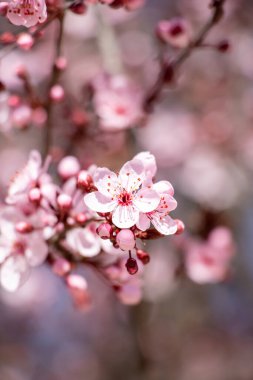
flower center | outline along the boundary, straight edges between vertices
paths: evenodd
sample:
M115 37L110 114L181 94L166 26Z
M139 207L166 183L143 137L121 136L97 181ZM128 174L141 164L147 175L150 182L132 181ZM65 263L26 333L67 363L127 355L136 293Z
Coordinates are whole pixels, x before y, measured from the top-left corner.
M123 192L119 195L118 202L120 205L125 206L132 204L132 198L131 194L130 194L125 191Z
M127 112L126 107L122 106L123 105L118 105L115 110L116 114L120 115L121 116L126 115Z

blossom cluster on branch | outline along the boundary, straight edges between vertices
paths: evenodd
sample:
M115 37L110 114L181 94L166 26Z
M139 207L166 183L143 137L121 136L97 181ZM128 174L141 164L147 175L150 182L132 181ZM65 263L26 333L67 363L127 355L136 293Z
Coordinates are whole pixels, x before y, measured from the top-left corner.
M47 262L55 273L62 278L77 306L90 304L90 296L85 278L76 271L80 265L85 265L95 270L115 291L123 303L132 304L139 302L142 295L141 287L142 283L141 277L143 266L149 263L151 255L146 252L146 241L184 232L184 224L181 220L172 218L171 214L177 207L173 186L166 180L156 181L157 167L154 155L145 151L136 155L116 173L105 167L90 166L83 168L78 159L71 152L83 142L96 141L115 132L125 133L128 139L133 139L136 127L145 128L155 105L159 102L163 88L175 83L178 69L194 50L209 47L222 52L229 50L229 43L225 40L207 44L205 39L209 31L222 18L224 0L211 1L211 17L196 35L190 23L179 17L169 20L159 20L155 32L156 41L160 44L158 74L153 84L148 89L131 79L122 71L118 72L102 70L84 85L82 99L74 102L59 79L69 63L62 53L65 10L84 15L89 5L101 3L115 9L136 10L144 5L144 0L86 0L67 3L39 0L13 0L8 3L0 2L0 14L16 25L29 28L28 32L18 34L2 33L0 43L6 45L4 54L17 48L29 51L43 36L43 29L56 20L58 25L52 69L45 93L35 88L28 69L23 65L18 66L15 74L22 84L22 94L6 87L4 83L0 81L0 130L6 134L15 129L22 131L32 124L43 130L42 155L36 150L31 152L26 166L15 175L9 186L6 198L0 207L0 281L5 290L14 291L20 287L28 277L30 268ZM177 275L185 275L197 283L206 283L222 281L228 277L230 261L234 254L235 248L232 235L227 227L218 223L208 226L199 239L187 233L171 240L179 253ZM67 130L64 148L53 147L53 108L57 105L62 106L62 119L76 128ZM60 159L57 168L59 182L50 170L51 161ZM105 30L108 46L115 42L111 30ZM168 52L171 48L176 55L168 59ZM103 55L112 54L107 46Z

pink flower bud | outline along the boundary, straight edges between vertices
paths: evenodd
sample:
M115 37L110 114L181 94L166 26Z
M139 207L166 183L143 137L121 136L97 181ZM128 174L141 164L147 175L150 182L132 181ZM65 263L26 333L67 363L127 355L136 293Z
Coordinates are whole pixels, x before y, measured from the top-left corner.
M79 1L77 2L73 2L75 3L71 4L69 8L73 13L81 15L85 13L86 13L87 9L87 7L84 3L83 1Z
M77 184L79 188L85 191L89 191L87 190L93 185L93 181L90 175L87 171L83 170L81 171L80 172L78 176L77 183Z
M177 219L175 220L177 224L177 232L174 234L179 235L183 233L185 229L185 225L184 224L181 220Z
M53 86L52 86L50 90L50 94L49 94L51 99L56 102L61 102L64 98L65 94L64 90L62 86L58 84L57 84Z
M137 261L133 258L129 258L126 263L126 265L125 265L127 270L130 275L133 275L137 273L138 272L138 268Z
M18 222L15 227L17 232L27 234L25 233L29 233L33 231L33 226L29 223L25 221L20 221L22 222Z
M16 41L16 36L13 34L9 32L6 32L0 35L0 42L4 44L8 44L12 43Z
M8 2L0 2L0 16L6 16L6 15L8 8Z
M80 169L80 164L77 158L73 156L65 156L60 162L58 166L58 174L65 180L77 175Z
M105 240L110 238L111 235L113 230L112 226L108 223L104 223L100 224L96 231L100 238Z
M16 69L16 74L19 78L23 80L27 78L27 71L25 66L21 65L19 65Z
M149 263L150 262L150 258L149 254L144 251L140 249L139 248L136 252L138 259L145 265Z
M171 45L178 48L183 48L187 46L189 44L191 35L190 28L188 24L187 24L185 20L178 18L174 18L176 19L168 20L164 20L159 22L157 26L156 32L159 39L163 42Z
M40 203L42 196L40 189L36 187L36 188L31 189L29 193L28 197L30 201L31 202L35 204L40 204Z
M116 240L118 244L121 249L126 251L131 250L135 247L135 236L133 232L129 229L123 229L117 234L116 239Z
M20 96L16 95L11 95L8 100L8 105L11 107L17 107L19 104L20 106L21 100Z
M71 269L71 264L66 259L62 258L57 258L53 264L52 269L54 273L62 277L69 273Z
M223 53L227 52L230 48L230 44L228 40L225 39L221 41L217 44L217 47L218 51L222 52Z
M30 124L31 121L32 111L29 105L21 105L15 109L14 110L12 114L12 121L16 128L22 129L26 127Z
M90 298L89 294L87 290L87 283L85 279L81 276L76 274L71 274L67 276L66 281L67 286L74 301L76 307L81 308L85 307L90 306Z
M84 213L80 213L76 215L75 219L77 223L82 224L86 222L87 221L87 217Z
M66 69L67 65L67 59L65 57L61 56L59 57L55 60L55 66L57 69L62 71Z
M30 50L34 43L34 39L33 38L30 34L26 33L22 33L18 35L17 42L18 46L24 50Z
M38 107L34 109L32 113L32 119L33 123L39 126L43 125L47 120L47 118L48 116L46 111L45 108L41 107Z
M60 194L57 199L57 203L61 211L62 211L66 212L70 210L72 206L72 200L70 196L66 194Z

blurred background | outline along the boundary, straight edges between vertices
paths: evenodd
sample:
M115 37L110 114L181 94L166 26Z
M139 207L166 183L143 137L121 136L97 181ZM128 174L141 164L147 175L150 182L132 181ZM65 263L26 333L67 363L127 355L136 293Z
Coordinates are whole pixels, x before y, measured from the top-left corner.
M194 34L210 17L209 0L149 0L144 8L132 13L100 7L99 12L92 10L82 16L67 12L64 24L63 53L69 63L60 78L68 99L53 108L54 139L51 151L56 162L66 152L77 155L84 167L94 163L118 170L123 162L141 150L148 150L156 156L159 170L157 178L171 180L179 206L173 214L185 222L187 233L197 239L204 239L214 226L224 225L232 231L236 247L236 252L227 280L220 284L198 285L186 278L174 275L181 259L174 238L168 238L146 244L152 260L144 272L144 300L137 306L125 306L120 304L115 295L95 274L84 268L84 275L88 279L93 301L91 309L83 312L75 310L63 284L46 266L31 273L30 280L14 295L1 290L0 335L0 380L112 380L116 379L175 380L253 380L253 255L253 196L252 187L253 165L253 27L252 23L253 5L252 0L230 0L226 2L224 20L211 31L207 39L208 43L216 43L225 38L232 44L226 54L207 47L194 52L181 68L173 85L165 89L153 112L142 126L138 128L108 132L94 125L86 127L70 120L69 115L74 108L78 116L86 101L89 81L103 70L122 68L144 92L151 88L158 74L158 58L161 47L157 41L154 33L158 20L181 16L188 21ZM14 129L3 93L1 93L0 106L1 137L0 142L0 193L3 200L10 177L26 162L29 150L35 148L41 149L43 125L37 122L24 122L24 113L16 115ZM53 22L32 50L24 51L19 48L0 60L0 74L9 91L24 96L23 82L15 75L18 66L24 64L38 93L44 95L53 62L56 26ZM101 49L101 35L104 31L109 29L109 41L114 43L113 53L105 44ZM0 31L16 33L18 29L1 18ZM168 54L172 56L178 52L168 48Z

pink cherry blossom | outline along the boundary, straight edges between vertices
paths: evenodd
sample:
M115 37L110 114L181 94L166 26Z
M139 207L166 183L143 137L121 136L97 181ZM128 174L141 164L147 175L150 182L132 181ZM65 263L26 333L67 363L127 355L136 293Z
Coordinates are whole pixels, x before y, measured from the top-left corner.
M94 92L93 102L94 104L95 110L100 120L100 125L103 130L110 131L116 131L128 128L133 127L142 120L143 116L142 103L142 95L140 90L136 85L131 82L124 76L104 76L98 78L93 82Z
M127 162L121 169L118 175L106 168L98 168L95 172L93 176L94 183L98 190L87 195L83 198L86 204L91 210L98 212L112 212L112 220L115 225L120 228L129 228L135 225L139 219L140 212L150 212L156 209L160 201L160 198L157 192L150 187L142 187L146 179L144 167L140 160L135 159Z
M82 255L80 256L87 257L93 257L99 254L101 250L101 246L99 241L95 234L90 230L88 228L84 228L78 227L80 228L75 228L66 233L66 246L75 254Z
M14 204L28 196L29 190L36 186L46 167L42 168L42 160L39 152L34 150L30 153L28 161L24 168L17 173L12 180L8 190L8 194L6 200L6 202L10 204Z
M27 234L20 234L15 227L15 222L24 217L15 208L7 207L2 210L0 217L0 248L1 254L0 261L1 265L0 274L0 282L4 288L10 291L14 291L23 283L23 279L27 276L30 267L41 265L46 259L48 252L48 247L45 241L41 230L36 230Z
M205 241L194 241L190 242L186 252L185 258L186 272L189 278L193 281L200 284L209 283L216 283L225 280L228 272L230 261L234 254L234 245L233 238L230 231L224 227L216 227L209 235L208 239Z
M34 26L38 23L42 23L46 20L47 16L47 10L45 0L12 0L10 1L7 13L7 17L12 24L17 25L22 25L28 28Z
M167 181L160 181L153 185L153 189L160 195L160 202L157 208L151 212L145 213L141 213L137 225L140 230L145 231L150 227L151 222L159 232L164 235L169 235L177 233L177 222L170 217L169 213L174 210L177 206L177 201L173 198L174 190L171 184Z

